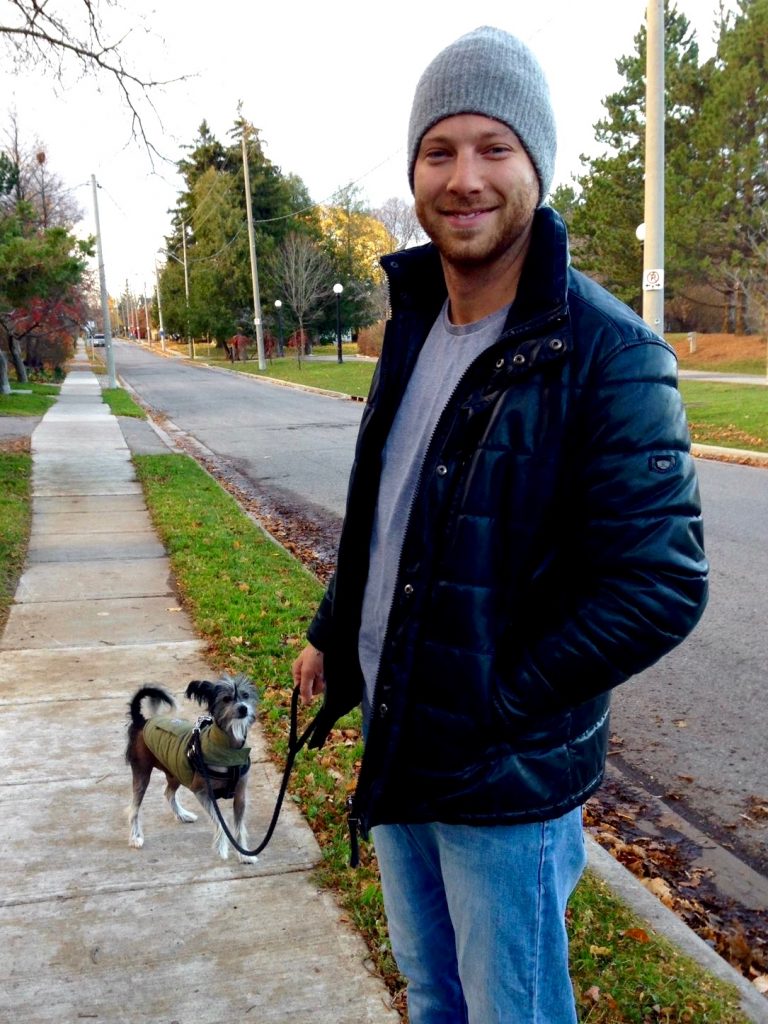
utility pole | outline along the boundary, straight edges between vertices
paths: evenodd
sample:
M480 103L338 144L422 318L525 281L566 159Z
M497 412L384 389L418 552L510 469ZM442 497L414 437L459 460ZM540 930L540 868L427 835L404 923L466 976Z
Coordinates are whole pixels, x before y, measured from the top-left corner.
M242 146L246 207L253 291L254 315L254 322L256 333L258 361L259 370L264 370L266 366L258 275L255 247L255 238L252 211L252 205L248 162L247 155L247 124L243 123Z
M647 30L646 80L645 190L644 199L644 216L645 234L643 254L643 319L657 333L662 334L664 329L664 211L665 207L664 148L665 104L664 100L665 74L665 43L664 0L648 0L646 15Z
M159 332L162 352L165 352L165 334L162 310L159 273L156 260L155 261L155 270L156 292L158 308Z
M143 289L143 298L145 317L145 326L147 342L148 346L151 347L151 329L150 322L147 299L147 295L146 282L144 282Z
M189 317L190 313L189 306L189 280L186 241L186 223L181 221L183 253L183 264L185 288L186 312L187 323L186 324L188 341L192 360L195 360L195 348L193 339L190 330Z
M106 285L99 217L97 193L97 186L95 175L91 174L91 178L93 194L97 247L97 256L99 275L103 324L107 362L108 383L110 388L117 387L115 372L114 354L112 344L111 320Z

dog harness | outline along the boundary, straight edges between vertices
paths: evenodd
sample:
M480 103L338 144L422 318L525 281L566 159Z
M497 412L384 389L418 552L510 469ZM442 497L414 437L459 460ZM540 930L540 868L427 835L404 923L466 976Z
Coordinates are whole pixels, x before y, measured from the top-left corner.
M229 799L233 797L237 783L250 769L250 747L232 748L226 735L211 719L204 718L198 725L182 719L162 716L155 716L147 721L143 729L143 738L148 748L167 771L174 775L187 788L191 787L196 769L191 756L193 745L198 746L202 753L206 768L212 782L224 784L224 790L215 792L218 798ZM199 728L199 743L195 744L195 733Z

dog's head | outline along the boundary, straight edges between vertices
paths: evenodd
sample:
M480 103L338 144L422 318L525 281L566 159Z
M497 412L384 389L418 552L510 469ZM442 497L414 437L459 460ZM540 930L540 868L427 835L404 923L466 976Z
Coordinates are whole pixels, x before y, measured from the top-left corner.
M255 688L248 678L240 674L233 676L223 674L216 682L195 680L190 683L186 691L186 697L207 708L219 728L238 744L244 743L249 729L255 719L258 696Z

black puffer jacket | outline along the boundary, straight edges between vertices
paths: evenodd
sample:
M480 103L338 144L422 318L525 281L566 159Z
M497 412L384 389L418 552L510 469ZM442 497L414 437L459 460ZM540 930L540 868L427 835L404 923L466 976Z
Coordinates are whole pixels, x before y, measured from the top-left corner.
M537 211L533 239L515 304L498 342L475 362L453 393L430 444L406 535L355 804L363 828L386 821L519 822L556 817L584 801L601 781L608 731L609 691L665 654L691 631L707 602L699 497L673 351L635 315L594 282L569 267L565 227L553 210ZM320 746L336 719L360 702L363 684L357 653L357 636L382 447L418 353L446 295L440 263L432 245L386 257L393 313L358 440L335 576L308 633L311 642L325 654L326 694L312 743Z

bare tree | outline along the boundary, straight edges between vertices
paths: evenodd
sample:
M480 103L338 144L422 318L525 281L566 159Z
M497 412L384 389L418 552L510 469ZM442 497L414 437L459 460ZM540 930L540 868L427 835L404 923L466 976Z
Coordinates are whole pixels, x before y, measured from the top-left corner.
M419 244L427 239L419 223L413 204L397 197L392 197L385 201L382 207L372 213L383 225L393 240L393 248L398 250L406 248L410 245Z
M37 137L29 147L22 142L16 111L11 110L8 115L8 122L0 142L0 147L9 168L13 168L15 174L11 187L0 191L0 214L16 209L20 202L28 202L34 209L39 227L70 226L82 218L83 212L73 196L73 190L67 188L59 177L49 169L45 146Z
M326 256L308 236L292 232L286 236L280 246L276 271L276 282L282 287L286 302L298 322L299 336L297 347L297 359L301 363L305 325L322 300L329 296L332 277L332 268Z
M111 38L102 20L101 11L107 8L119 9L120 5L114 0L72 0L67 6L66 17L58 14L48 0L7 0L6 6L15 18L13 23L0 24L0 52L5 51L17 67L34 66L51 73L60 83L68 70L77 69L82 74L97 74L113 82L131 114L131 129L133 135L142 139L149 152L158 153L147 137L140 110L143 102L154 111L149 90L169 82L145 77L132 69L123 53L127 37Z

